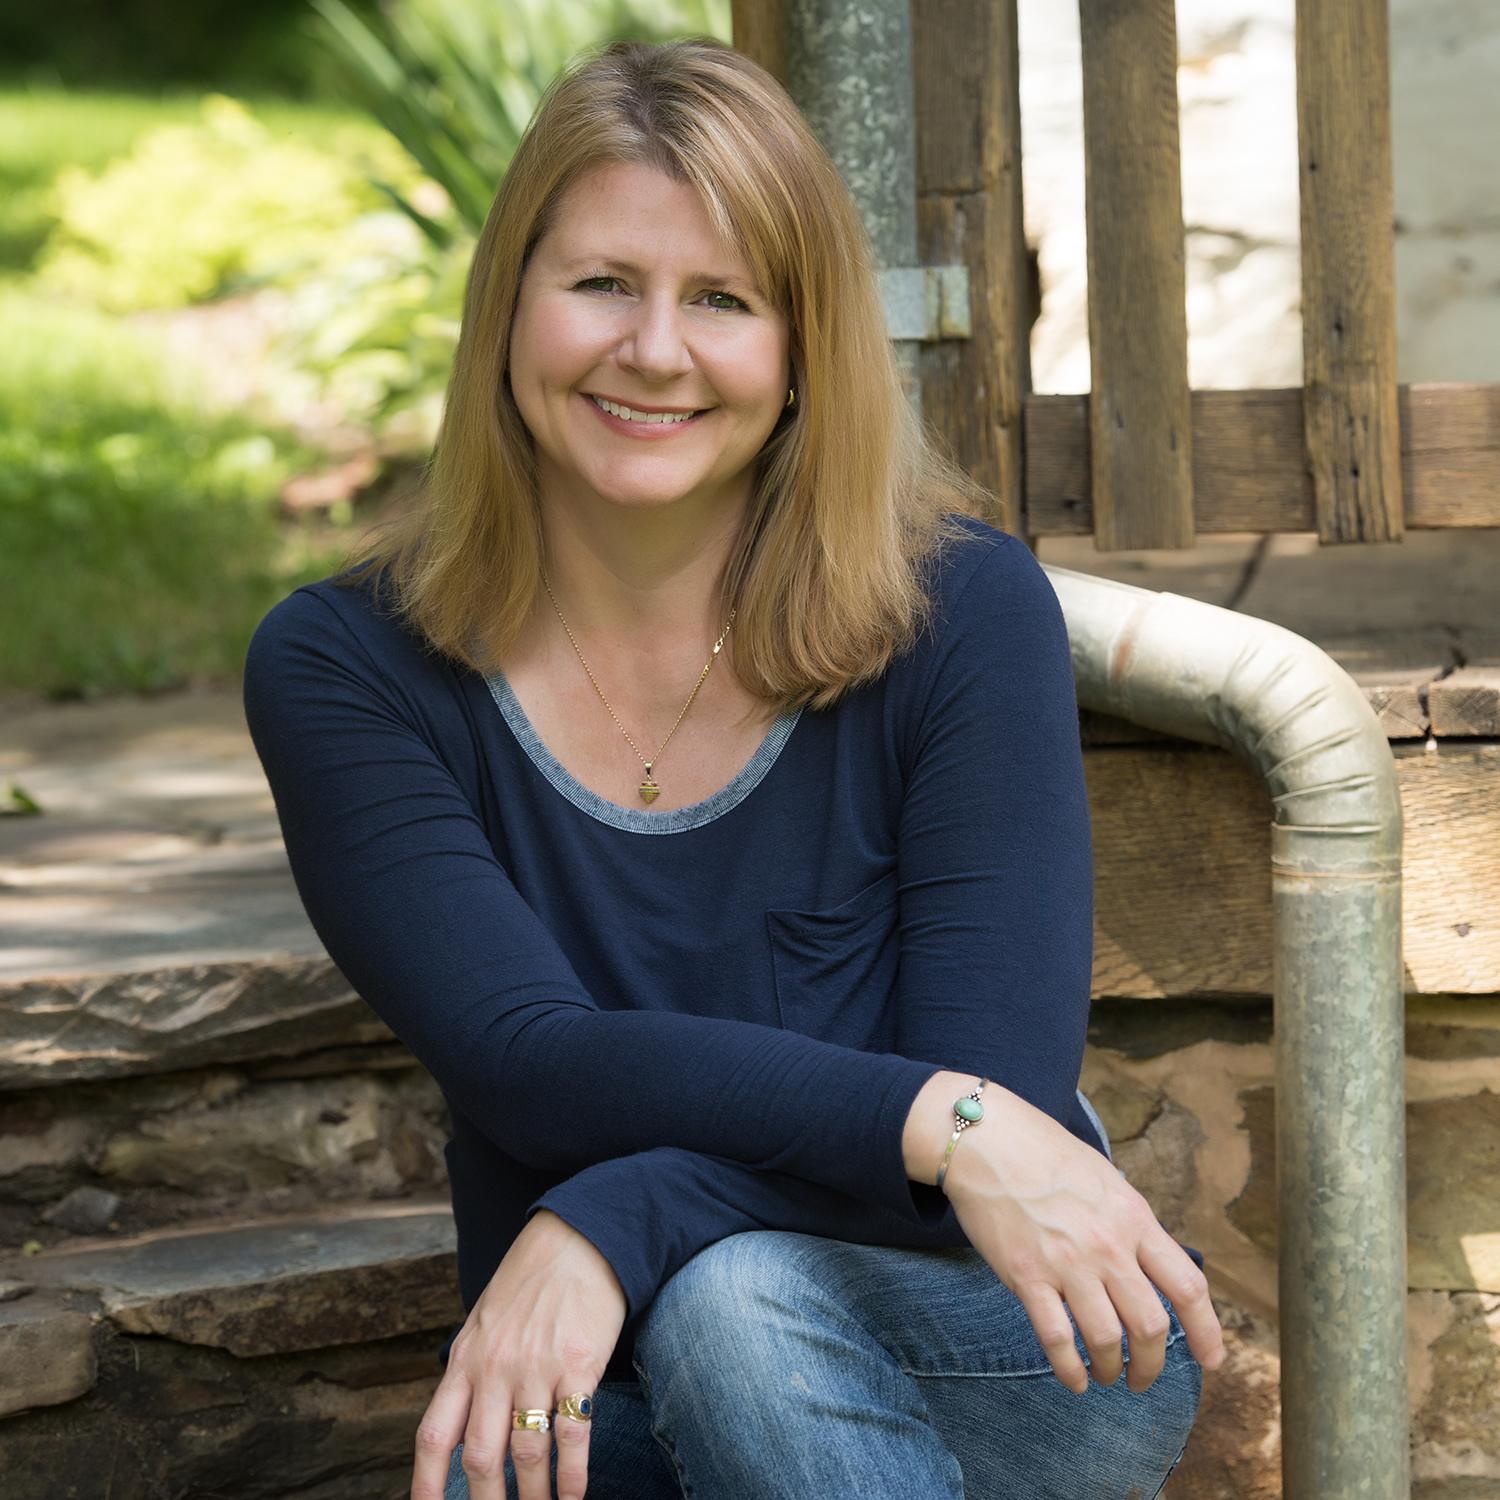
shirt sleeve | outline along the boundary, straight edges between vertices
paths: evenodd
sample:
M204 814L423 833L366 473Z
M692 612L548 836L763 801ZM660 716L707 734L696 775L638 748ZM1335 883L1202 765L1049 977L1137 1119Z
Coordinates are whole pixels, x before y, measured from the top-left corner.
M948 607L942 638L911 734L898 846L901 923L900 964L896 986L897 1052L946 1068L990 1078L1093 1141L1093 1132L1074 1115L1091 996L1093 883L1090 829L1069 647L1060 605L1045 575L1021 543L1008 539L993 550Z
M434 669L455 698L446 736L433 736L433 705L416 703L410 686L382 669L335 606L318 591L302 591L274 610L256 635L246 664L248 723L274 793L293 873L314 928L348 980L436 1077L457 1108L523 1166L566 1176L603 1161L673 1146L814 1182L913 1218L920 1216L903 1171L899 1143L907 1112L933 1068L897 1055L870 1054L767 1026L671 1013L601 1010L579 982L557 944L508 880L473 809L434 740L465 738L457 673Z
M731 1234L769 1228L834 1238L848 1243L923 1248L960 1247L968 1241L936 1189L917 1189L928 1202L929 1216L918 1219L788 1174L760 1170L738 1162L671 1148L660 1149L591 1166L546 1193L534 1207L550 1209L592 1242L619 1277L632 1318L646 1309L661 1286L700 1250Z

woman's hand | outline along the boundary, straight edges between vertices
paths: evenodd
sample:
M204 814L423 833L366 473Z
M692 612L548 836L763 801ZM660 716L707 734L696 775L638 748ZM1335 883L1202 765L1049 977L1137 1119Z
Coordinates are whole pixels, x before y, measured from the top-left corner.
M1077 1394L1087 1390L1089 1374L1075 1347L1069 1312L1083 1340L1096 1382L1111 1386L1122 1371L1121 1331L1129 1340L1128 1388L1145 1391L1163 1368L1169 1321L1155 1288L1171 1302L1199 1365L1215 1369L1223 1358L1221 1331L1202 1273L1158 1224L1148 1204L1102 1155L1018 1096L991 1082L983 1094L984 1121L963 1132L943 1184L966 1235L1001 1281L1020 1299L1058 1380ZM931 1078L912 1105L902 1141L910 1180L933 1183L953 1128L952 1101L973 1089L975 1077L945 1071Z
M513 1410L539 1409L552 1413L569 1393L594 1392L618 1339L626 1313L626 1298L610 1265L591 1242L551 1212L539 1210L512 1245L454 1341L445 1374L418 1429L412 1500L442 1500L453 1448L464 1442L462 1461L473 1500L505 1500L504 1461L509 1447L521 1500L550 1500L550 1457L554 1436L558 1452L556 1479L558 1500L582 1500L586 1489L589 1425L566 1417L555 1417L551 1433L512 1430Z

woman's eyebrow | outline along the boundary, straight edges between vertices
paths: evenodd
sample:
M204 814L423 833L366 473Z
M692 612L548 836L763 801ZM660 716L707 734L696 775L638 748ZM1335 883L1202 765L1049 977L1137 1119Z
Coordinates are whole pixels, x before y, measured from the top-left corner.
M563 263L564 274L576 274L588 271L599 273L639 276L643 270L639 264L606 256L569 256ZM748 272L737 272L694 270L683 276L681 280L708 288L735 287L762 295L754 278Z

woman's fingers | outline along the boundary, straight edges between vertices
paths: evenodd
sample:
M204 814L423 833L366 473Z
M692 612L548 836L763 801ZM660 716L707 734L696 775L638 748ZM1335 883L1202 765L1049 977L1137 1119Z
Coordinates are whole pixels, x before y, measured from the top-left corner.
M515 1473L519 1500L551 1500L552 1409L556 1405L551 1392L533 1388L524 1388L515 1398L515 1410L528 1414L541 1413L535 1420L547 1422L546 1430L515 1427L517 1418L511 1413L512 1429L509 1434L509 1450ZM476 1493L471 1479L471 1500L492 1500L490 1493ZM504 1478L502 1465L499 1490L495 1492L494 1500L504 1500ZM468 1447L466 1439L465 1466L467 1470Z
M554 1421L553 1434L556 1446L556 1486L557 1500L583 1500L587 1482L587 1469L590 1433L590 1423L559 1412ZM589 1376L580 1374L566 1379L558 1393L558 1406L570 1394L588 1395L591 1404L593 1384Z
M1206 1277L1180 1247L1158 1225L1157 1234L1142 1245L1139 1258L1142 1269L1168 1300L1187 1338L1190 1351L1203 1369L1217 1369L1224 1359L1221 1327L1212 1302Z
M1038 1340L1058 1381L1076 1394L1083 1394L1088 1389L1089 1375L1074 1341L1074 1329L1061 1296L1054 1287L1040 1283L1015 1288Z
M1080 1279L1079 1284L1067 1286L1064 1291L1068 1310L1089 1355L1089 1371L1094 1381L1103 1386L1113 1385L1123 1371L1122 1320L1104 1284L1094 1279ZM1130 1350L1133 1358L1135 1350L1133 1339Z
M442 1500L454 1450L463 1437L472 1399L472 1389L458 1370L450 1369L438 1386L417 1430L415 1446L415 1463L411 1494L412 1500Z
M512 1431L510 1402L502 1400L504 1392L492 1387L485 1395L486 1399L472 1404L463 1439L462 1466L467 1478L471 1500L505 1500L505 1460L508 1448L514 1453L519 1439L528 1436L546 1439L546 1434L525 1434ZM536 1500L534 1493L528 1500Z
M1131 1391L1141 1392L1149 1388L1164 1368L1167 1341L1171 1325L1170 1316L1153 1286L1139 1270L1133 1268L1129 1274L1109 1284L1109 1293L1128 1339L1128 1364L1126 1368L1126 1384ZM1113 1377L1107 1381L1097 1369L1095 1378L1108 1385L1119 1377L1119 1359L1112 1365Z

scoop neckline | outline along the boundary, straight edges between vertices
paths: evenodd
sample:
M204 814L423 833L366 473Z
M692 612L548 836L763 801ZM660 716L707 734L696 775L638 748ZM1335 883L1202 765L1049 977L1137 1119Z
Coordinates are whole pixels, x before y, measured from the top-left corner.
M662 811L626 808L607 800L578 781L556 758L541 739L504 674L498 670L484 679L496 706L518 744L547 782L577 809L601 823L626 832L656 835L689 832L720 818L739 805L768 774L801 717L802 705L780 713L745 766L724 786L699 803Z

